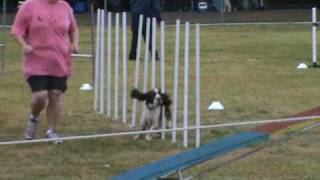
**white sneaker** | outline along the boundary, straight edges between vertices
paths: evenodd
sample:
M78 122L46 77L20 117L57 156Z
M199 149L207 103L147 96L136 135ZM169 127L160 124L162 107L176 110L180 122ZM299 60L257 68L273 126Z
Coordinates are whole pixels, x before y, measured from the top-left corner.
M47 137L48 139L52 139L59 138L59 136L56 132L52 130L48 130L47 133ZM60 144L64 142L61 140L57 140L52 142L54 142L54 144Z
M31 119L29 120L27 128L25 132L25 139L27 140L31 140L35 139L36 131L38 123L39 122L35 119L33 118L29 118Z

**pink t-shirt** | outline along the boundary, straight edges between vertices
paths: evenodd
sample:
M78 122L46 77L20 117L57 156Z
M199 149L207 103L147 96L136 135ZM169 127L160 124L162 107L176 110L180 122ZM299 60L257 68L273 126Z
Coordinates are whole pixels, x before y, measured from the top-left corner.
M74 32L77 28L77 24L73 14L73 11L67 3L61 0L54 4L50 4L48 0L27 0L20 8L16 16L12 29L12 34L23 37L30 46L33 47L33 52L23 55L24 63L24 76L27 78L33 75L45 75L61 77L66 76L70 76L72 72L71 50L71 46L69 38L69 33Z

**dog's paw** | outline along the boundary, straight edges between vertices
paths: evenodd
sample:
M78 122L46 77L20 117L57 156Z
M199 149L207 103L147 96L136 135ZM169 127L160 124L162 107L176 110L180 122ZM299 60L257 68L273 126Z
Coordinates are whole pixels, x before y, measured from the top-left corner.
M145 139L148 141L152 140L152 136L151 135L147 135L146 134Z
M136 140L139 139L140 139L140 135L137 135L132 138Z

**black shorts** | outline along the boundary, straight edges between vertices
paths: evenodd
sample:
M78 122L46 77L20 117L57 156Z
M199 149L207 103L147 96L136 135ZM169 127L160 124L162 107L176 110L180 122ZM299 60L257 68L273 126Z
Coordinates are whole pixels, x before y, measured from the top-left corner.
M28 83L33 93L34 92L35 92L43 90L60 90L64 92L67 90L67 77L61 77L49 76L45 76L39 75L41 76L30 76L27 80Z

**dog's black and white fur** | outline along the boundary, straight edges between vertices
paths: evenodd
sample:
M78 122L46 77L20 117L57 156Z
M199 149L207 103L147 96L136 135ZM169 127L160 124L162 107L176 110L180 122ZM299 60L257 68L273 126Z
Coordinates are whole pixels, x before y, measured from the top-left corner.
M171 101L169 97L166 93L161 93L159 89L155 88L145 93L143 93L136 89L133 89L131 93L131 97L140 101L144 101L145 107L142 124L142 130L149 130L160 129L162 125L162 109L164 109L164 114L167 121L170 119L171 115L170 109ZM151 140L152 139L152 135L148 132L145 136L146 141L147 140ZM136 138L140 138L144 136L142 135L138 136L136 136Z

